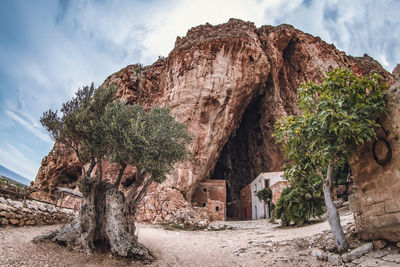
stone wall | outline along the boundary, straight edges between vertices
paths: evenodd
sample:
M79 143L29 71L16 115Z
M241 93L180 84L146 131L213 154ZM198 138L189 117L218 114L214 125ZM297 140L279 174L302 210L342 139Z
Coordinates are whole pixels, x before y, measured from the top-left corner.
M283 181L279 181L270 186L272 193L272 202L275 206L276 205L281 194L284 188L288 187L289 186L289 182L286 180L281 180Z
M144 222L174 224L184 227L188 226L196 228L203 228L209 226L209 219L206 212L203 208L194 208L186 201L178 190L166 187L157 187L156 185L152 185L148 192L139 205L135 220L142 222Z
M61 223L65 223L71 220L75 217L75 213L69 210L57 208L53 205L30 200L26 200L26 206L25 208L22 201L7 199L0 197L0 226L4 226L11 225L15 226L34 225L38 225L36 226L55 224Z
M350 207L354 213L357 226L362 238L367 240L384 239L394 242L400 241L400 139L400 79L395 84L391 86L387 94L388 106L388 114L381 120L383 128L377 128L378 136L385 139L390 145L392 156L390 161L383 165L378 164L373 156L373 143L367 144L363 146L358 154L352 158L350 163L356 189L354 194L349 197ZM377 158L383 160L388 154L390 149L382 139L375 146L375 151Z

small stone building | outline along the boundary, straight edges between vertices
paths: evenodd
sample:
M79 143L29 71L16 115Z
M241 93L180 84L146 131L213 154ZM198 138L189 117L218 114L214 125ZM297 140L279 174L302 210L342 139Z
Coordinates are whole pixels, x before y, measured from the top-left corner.
M226 220L226 180L206 180L208 181L200 182L194 193L192 199L192 205L198 207L202 207L206 209L207 213L211 220Z

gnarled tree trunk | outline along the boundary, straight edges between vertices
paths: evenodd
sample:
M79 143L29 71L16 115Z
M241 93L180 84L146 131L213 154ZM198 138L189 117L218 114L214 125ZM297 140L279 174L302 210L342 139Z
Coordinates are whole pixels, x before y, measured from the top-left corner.
M327 175L323 185L323 189L325 201L327 207L327 211L328 219L332 232L335 238L337 248L341 252L345 251L350 247L344 235L342 227L340 223L340 219L338 211L336 207L333 202L331 193L332 187L332 180L333 166L331 163L328 167Z
M138 238L135 234L135 210L125 208L130 205L122 192L118 190L117 186L107 182L99 181L96 179L86 178L89 190L83 193L85 197L81 207L79 217L74 220L60 229L42 237L42 238L49 239L72 249L89 253L97 247L105 248L110 250L114 254L125 257L132 257L147 260L152 259L150 252L138 242Z

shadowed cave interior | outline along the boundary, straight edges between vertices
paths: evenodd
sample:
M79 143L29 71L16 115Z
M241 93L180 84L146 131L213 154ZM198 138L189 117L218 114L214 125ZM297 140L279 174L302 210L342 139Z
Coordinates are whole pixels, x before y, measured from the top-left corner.
M227 192L227 204L240 200L240 190L253 181L260 173L268 171L268 158L265 147L261 121L261 115L263 111L263 104L265 100L265 95L257 95L247 107L243 115L238 128L231 135L228 141L223 148L213 173L210 175L211 179L221 179L226 180Z

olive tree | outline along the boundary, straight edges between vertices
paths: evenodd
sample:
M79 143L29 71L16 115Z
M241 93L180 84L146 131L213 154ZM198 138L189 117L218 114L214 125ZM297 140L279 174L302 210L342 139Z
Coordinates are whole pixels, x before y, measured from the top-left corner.
M376 119L385 112L386 108L384 97L384 93L387 88L381 77L377 74L373 74L362 77L357 77L348 70L335 69L329 73L325 79L319 85L309 81L299 87L297 105L300 113L296 116L288 116L275 123L275 136L279 142L283 143L283 147L286 156L291 162L291 166L285 170L285 174L304 177L317 175L324 179L323 186L323 191L329 223L335 238L338 250L343 251L349 248L342 229L338 212L332 200L332 175L335 165L349 157L364 143L376 138L374 127L378 126Z
M129 105L115 98L116 87L101 87L96 90L92 84L77 91L75 97L62 105L60 117L57 111L50 110L44 113L40 121L54 140L65 145L74 151L83 166L81 176L78 182L78 186L84 198L80 211L79 217L62 228L51 233L46 237L77 250L89 252L97 246L109 248L114 254L126 257L150 258L150 254L146 248L139 244L138 239L135 235L135 215L138 204L143 198L150 184L154 182L160 183L165 180L166 176L176 162L184 159L190 138L184 125L178 122L170 115L168 108L157 108L146 110L138 104ZM103 180L103 165L104 159L117 164L121 167L113 183ZM136 170L134 175L125 179L124 187L128 190L126 195L119 189L127 165L133 165Z

